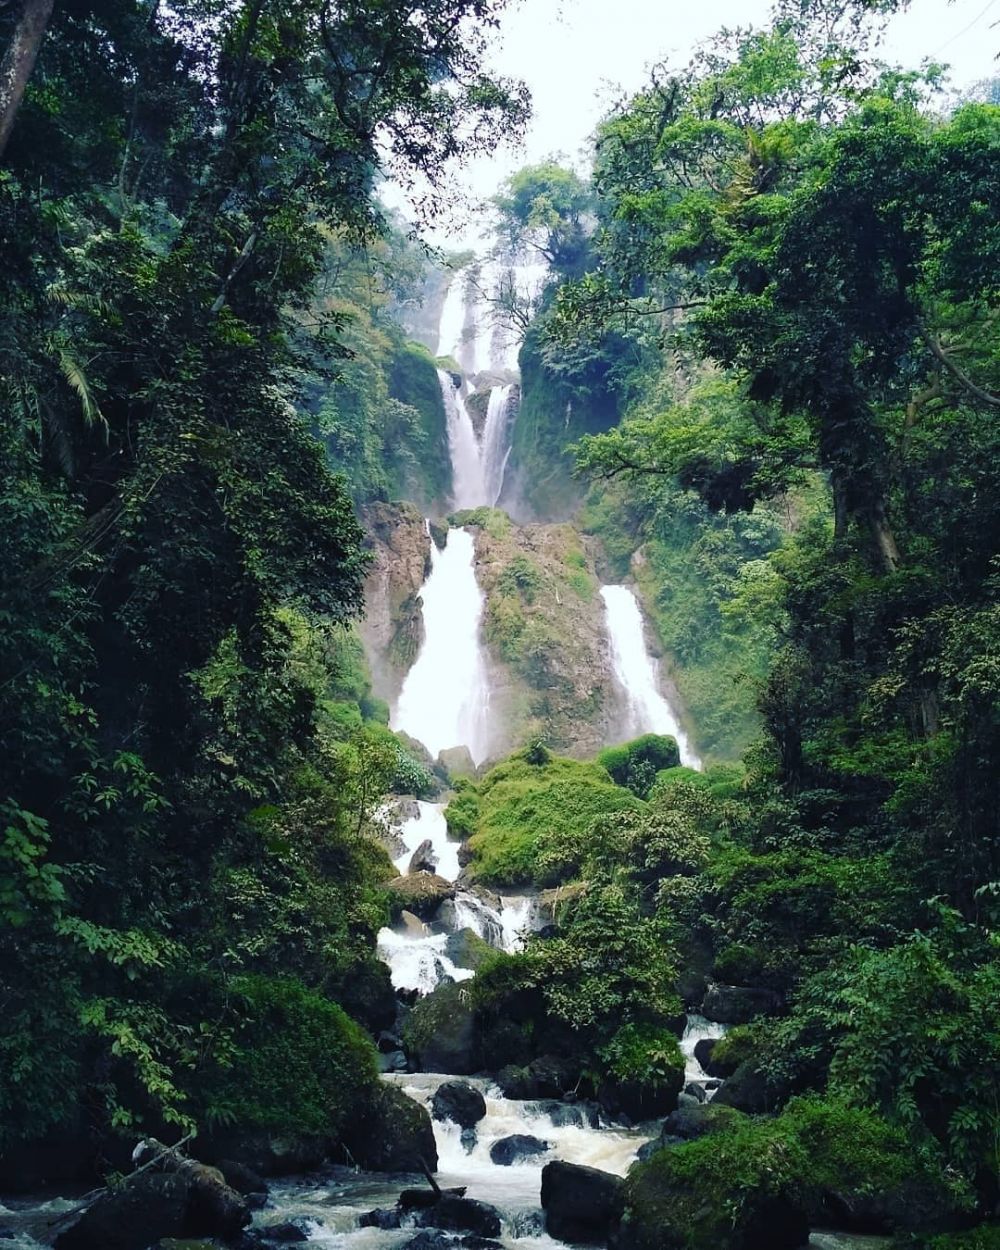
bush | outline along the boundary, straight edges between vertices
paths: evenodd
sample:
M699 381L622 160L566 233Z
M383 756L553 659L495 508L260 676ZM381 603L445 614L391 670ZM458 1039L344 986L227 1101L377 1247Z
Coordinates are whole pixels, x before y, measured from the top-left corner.
M640 798L647 798L660 770L673 768L679 764L679 754L676 741L667 735L646 734L629 742L602 750L596 759L608 772L616 783L631 790Z
M371 1096L378 1082L375 1048L345 1012L335 1003L290 979L243 975L230 985L230 1002L237 1020L229 1031L229 1045L215 1051L215 1061L198 1084L202 1113L207 1121L277 1132L316 1133L335 1137Z
M534 765L523 751L489 772L476 786L477 800L475 831L469 842L473 855L471 870L479 879L498 885L554 885L574 879L587 855L591 831L598 817L640 805L631 793L615 786L605 770L596 764L554 757ZM456 829L471 821L472 801L464 791L455 812L448 809L449 826ZM532 751L530 759L538 759L538 752Z

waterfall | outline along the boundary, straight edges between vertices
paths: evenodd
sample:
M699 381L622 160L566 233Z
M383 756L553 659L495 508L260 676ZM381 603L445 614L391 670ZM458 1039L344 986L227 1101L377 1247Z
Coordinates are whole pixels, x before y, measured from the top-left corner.
M431 545L431 572L421 591L425 637L415 663L405 678L392 721L392 729L405 732L423 743L433 757L445 749L465 745L478 765L486 756L488 695L485 667L479 641L479 631L484 599L475 578L473 537L466 529L450 529L443 552Z
M681 763L690 768L701 769L701 761L692 749L687 736L682 729L674 712L660 690L656 662L647 649L641 613L634 593L629 587L608 585L600 589L605 603L614 674L626 697L627 709L626 738L649 732L673 736L677 742Z
M446 412L447 431L453 478L453 507L458 510L474 508L488 502L482 454L469 414L460 390L446 371L437 370Z
M482 436L481 453L482 472L486 500L492 506L496 506L502 490L504 475L510 452L508 433L510 400L512 385L493 387L490 391L486 418Z

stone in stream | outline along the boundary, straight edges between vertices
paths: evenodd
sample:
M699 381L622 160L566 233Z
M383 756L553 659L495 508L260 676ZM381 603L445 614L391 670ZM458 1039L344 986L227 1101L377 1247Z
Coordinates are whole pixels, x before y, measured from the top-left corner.
M549 1143L529 1134L516 1134L497 1140L490 1148L490 1158L493 1163L500 1166L509 1166L544 1153L551 1147Z
M268 1190L267 1183L255 1170L243 1163L228 1159L221 1159L216 1166L221 1173L227 1185L238 1193L244 1196L255 1194L266 1194Z
M712 1105L730 1107L749 1114L763 1114L774 1111L789 1091L775 1085L750 1061L745 1061L738 1066L735 1072L724 1080L714 1097Z
M421 1227L476 1234L482 1237L493 1238L500 1236L501 1224L499 1213L493 1206L478 1200L445 1193L431 1206L419 1212L417 1222Z
M358 1219L358 1228L372 1227L382 1230L393 1230L401 1227L401 1214L399 1208L378 1208L361 1215Z
M694 1057L705 1073L714 1078L722 1078L730 1076L736 1069L737 1063L714 1059L714 1052L720 1039L710 1038L701 1038L694 1046Z
M690 1081L685 1086L679 1098L685 1096L692 1098L698 1103L703 1103L706 1098L706 1094L704 1086L700 1083L696 1081Z
M455 888L453 884L434 874L425 872L420 872L395 878L386 883L384 887L390 896L390 901L394 906L394 910L408 910L422 920L432 919L443 901L455 897Z
M575 1084L576 1076L571 1066L556 1056L542 1055L523 1067L511 1065L501 1068L496 1077L497 1083L507 1098L519 1100L560 1099L564 1091Z
M154 1173L136 1177L132 1182L106 1194L84 1210L68 1228L57 1236L53 1244L56 1250L144 1250L163 1238L177 1237L188 1230L187 1216L191 1195L191 1181L185 1176Z
M420 1172L426 1167L433 1171L437 1168L437 1151L430 1116L426 1108L392 1085L384 1084L375 1091L368 1114L351 1123L343 1135L343 1141L354 1164L366 1170L396 1172Z
M596 1129L600 1128L600 1113L596 1104L585 1100L577 1100L573 1102L567 1102L554 1099L543 1099L530 1102L526 1109L529 1113L547 1116L555 1127L580 1127Z
M410 875L421 871L434 874L438 866L438 857L431 839L426 839L420 843L411 856L407 870Z
M435 1120L451 1120L465 1128L471 1128L486 1116L486 1103L483 1094L467 1082L459 1081L447 1081L438 1087L432 1098L432 1115Z
M297 1217L292 1219L269 1225L264 1225L258 1230L265 1241L281 1244L292 1244L304 1242L309 1240L309 1221L302 1217Z
M504 1250L500 1242L476 1235L468 1235L457 1240L446 1232L434 1229L421 1230L413 1239L403 1244L402 1250Z
M545 1211L546 1229L555 1238L572 1242L604 1244L621 1217L624 1207L622 1178L594 1168L553 1160L542 1169L541 1202Z

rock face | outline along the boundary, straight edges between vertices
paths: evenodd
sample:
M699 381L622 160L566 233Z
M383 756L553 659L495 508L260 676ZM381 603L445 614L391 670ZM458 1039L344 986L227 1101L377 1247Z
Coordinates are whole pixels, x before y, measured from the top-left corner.
M361 519L373 563L365 584L366 614L360 630L371 663L374 694L390 703L397 698L406 672L416 656L424 635L418 594L429 570L430 542L422 515L416 506L408 503L373 503L364 510Z
M377 1089L370 1112L362 1121L352 1124L344 1135L344 1142L354 1163L367 1170L391 1172L420 1172L424 1166L433 1171L437 1169L437 1151L430 1116L425 1108L394 1086L386 1084Z
M568 1241L595 1244L604 1244L623 1213L623 1179L596 1169L554 1160L544 1166L542 1174L541 1202L545 1211L546 1229L552 1237Z
M407 910L424 920L432 919L443 901L454 898L455 894L455 886L443 878L428 872L417 872L388 881L385 886L395 907Z
M702 1007L702 1013L708 1019L719 1023L734 1024L745 1024L760 1015L775 1015L783 1009L783 1000L781 995L771 989L723 985L714 983L709 985Z
M439 752L438 759L439 764L445 769L450 779L455 780L465 777L476 777L477 769L469 748L464 745L445 748Z
M517 526L504 519L475 527L477 578L485 596L484 635L487 645L492 717L504 729L490 744L490 758L502 758L518 745L538 734L555 752L582 758L592 757L605 743L615 740L624 723L624 708L612 671L603 604L590 547L571 526L558 524Z
M460 1081L448 1081L439 1086L432 1099L432 1117L439 1120L450 1120L465 1128L471 1128L486 1116L486 1105L484 1095L468 1083Z
M751 1114L761 1114L775 1110L786 1092L774 1088L751 1062L744 1062L738 1066L735 1072L724 1081L715 1095L712 1106L729 1107Z

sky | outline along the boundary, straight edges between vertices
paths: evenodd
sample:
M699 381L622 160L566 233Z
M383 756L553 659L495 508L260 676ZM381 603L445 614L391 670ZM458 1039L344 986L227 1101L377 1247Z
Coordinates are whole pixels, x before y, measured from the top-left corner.
M533 96L533 118L523 144L465 164L458 177L471 196L486 199L518 168L557 155L586 169L585 153L589 137L613 100L643 87L653 63L685 64L695 46L723 26L765 24L771 0L518 0L504 14L490 69L526 81ZM950 64L953 84L959 88L1000 73L1000 0L912 0L908 8L892 19L882 51L884 59L912 69L927 57ZM466 215L465 225L430 232L431 241L442 246L472 246L476 232ZM399 203L398 193L389 192L389 202Z

